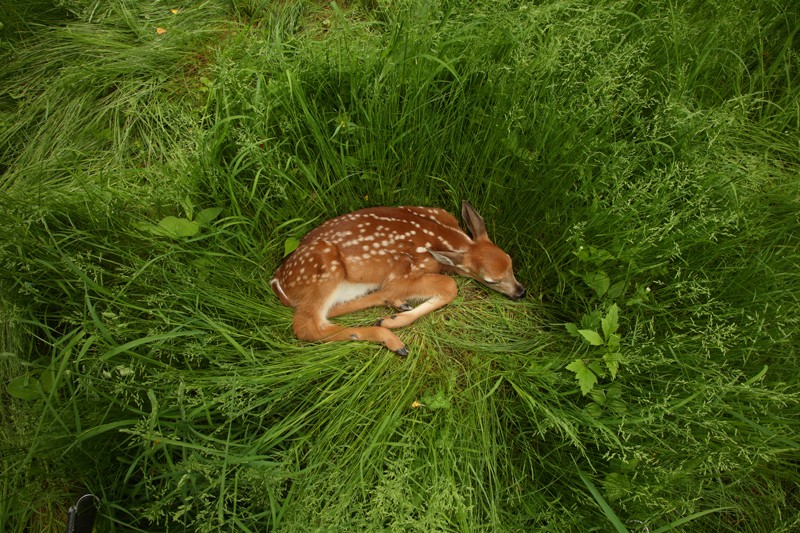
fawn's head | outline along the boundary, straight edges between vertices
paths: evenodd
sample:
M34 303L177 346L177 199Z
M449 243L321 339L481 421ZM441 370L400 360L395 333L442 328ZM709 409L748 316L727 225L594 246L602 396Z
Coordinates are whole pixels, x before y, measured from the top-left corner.
M440 251L428 250L434 259L460 274L474 279L492 289L505 295L517 301L526 295L526 289L515 279L510 256L490 240L486 231L484 220L467 201L462 201L462 216L473 238L473 244L465 251Z

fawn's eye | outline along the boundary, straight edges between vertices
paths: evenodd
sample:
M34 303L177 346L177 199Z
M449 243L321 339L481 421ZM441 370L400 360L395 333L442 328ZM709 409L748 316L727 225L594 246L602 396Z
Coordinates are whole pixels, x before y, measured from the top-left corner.
M499 283L499 281L498 280L484 279L484 283L488 284L489 285L494 285Z

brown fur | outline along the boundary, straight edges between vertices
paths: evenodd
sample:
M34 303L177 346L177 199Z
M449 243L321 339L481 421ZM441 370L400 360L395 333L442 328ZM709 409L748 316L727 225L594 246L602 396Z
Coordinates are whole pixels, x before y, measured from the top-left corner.
M483 219L466 201L462 203L462 215L473 238L461 230L455 217L441 209L421 207L379 207L364 209L328 220L305 236L298 247L277 270L271 282L272 288L283 304L294 308L293 329L298 338L310 341L366 340L380 343L399 354L407 354L407 348L390 329L402 327L452 301L458 295L455 281L445 273L454 273L471 277L514 299L523 298L526 289L515 280L510 257L488 239ZM401 311L383 319L372 327L345 327L328 322L329 318L380 305L392 306ZM410 299L420 299L424 302L412 309L405 302Z

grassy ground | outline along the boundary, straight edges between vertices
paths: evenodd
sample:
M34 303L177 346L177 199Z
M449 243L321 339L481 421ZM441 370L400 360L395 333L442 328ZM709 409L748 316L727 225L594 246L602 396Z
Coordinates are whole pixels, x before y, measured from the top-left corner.
M800 326L800 7L788 0L649 2L284 1L216 0L194 3L69 0L25 3L0 0L0 447L3 472L0 523L3 531L63 531L67 507L86 491L102 498L98 530L299 531L315 530L520 531L791 531L800 527L800 400L797 343ZM456 210L464 197L485 216L493 239L511 253L530 297L514 303L461 279L459 300L399 333L412 352L404 359L370 343L306 344L292 338L290 310L281 306L266 283L283 256L284 244L330 216L370 205L427 204ZM343 319L361 325L384 311L376 309Z

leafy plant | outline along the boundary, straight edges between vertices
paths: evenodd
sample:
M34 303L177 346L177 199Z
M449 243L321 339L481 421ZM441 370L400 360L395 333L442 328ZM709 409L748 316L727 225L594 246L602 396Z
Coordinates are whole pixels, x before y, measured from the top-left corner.
M616 304L612 304L600 321L601 332L594 329L581 329L574 323L565 324L566 330L574 337L580 338L591 347L602 348L601 353L590 357L578 358L565 367L574 373L584 395L589 394L597 383L599 377L604 377L607 371L610 375L612 380L616 378L622 358L620 351L621 336L617 333L619 326L619 309Z
M156 224L141 222L136 224L137 228L155 235L169 237L175 239L190 237L197 235L204 228L209 227L211 223L221 214L223 208L217 207L205 208L199 212L194 217L194 206L188 197L183 201L186 217L178 217L170 215L163 218Z
M292 253L300 244L300 240L294 237L290 237L285 240L284 245L284 251L283 255L285 257Z

